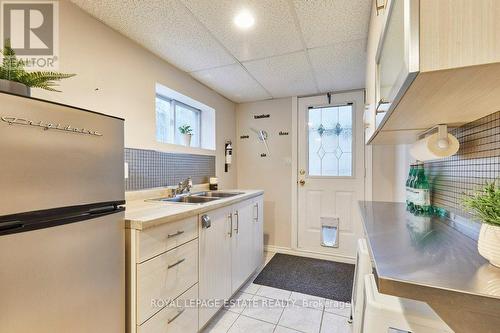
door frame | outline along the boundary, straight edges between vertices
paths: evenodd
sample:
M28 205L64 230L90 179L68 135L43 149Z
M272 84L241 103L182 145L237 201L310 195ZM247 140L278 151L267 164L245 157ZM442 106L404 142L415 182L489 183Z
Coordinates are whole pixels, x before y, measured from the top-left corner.
M292 99L292 128L291 132L292 146L292 161L291 184L292 188L291 217L291 248L287 249L272 247L269 248L270 251L300 255L317 258L349 263L355 264L355 257L348 257L324 254L313 251L309 251L298 248L298 167L299 163L298 158L298 151L299 139L298 135L299 129L299 124L298 120L299 114L299 98L313 97L322 95L325 96L325 105L329 103L326 93L322 94L294 97ZM372 174L371 169L372 161L371 146L365 145L365 135L363 135L363 142L358 143L364 147L363 151L364 155L364 198L370 200L372 196L371 193ZM333 100L335 95L362 91L365 100L364 88L362 89L356 89L334 92L331 96ZM355 121L358 121L357 126L360 126L358 114Z

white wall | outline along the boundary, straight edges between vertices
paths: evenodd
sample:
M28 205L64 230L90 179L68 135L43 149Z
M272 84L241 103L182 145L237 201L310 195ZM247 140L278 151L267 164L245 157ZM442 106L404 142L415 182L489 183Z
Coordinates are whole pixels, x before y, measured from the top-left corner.
M238 188L246 188L263 189L265 193L264 198L264 206L265 222L264 226L265 244L289 248L291 244L291 217L292 169L291 165L292 149L292 97L272 100L241 104L237 105L237 137L235 150L238 155L237 164L238 173L237 178ZM256 134L249 129L252 128L266 130L269 134L269 142L270 154L263 158L259 155L266 151L263 144L257 141ZM254 119L253 115L270 114L270 118L264 119ZM279 131L289 132L289 136L278 136ZM240 139L240 135L249 135L250 139Z
M414 162L409 153L409 145L374 145L372 148L372 154L373 158L372 163L372 188L373 190L372 197L374 201L382 201L405 202L405 185L410 163Z
M265 240L266 245L289 248L291 244L292 209L291 204L293 187L291 162L292 154L292 126L293 98L277 99L236 105L237 129L237 138L235 142L235 152L238 156L236 166L238 170L237 179L238 188L252 188L265 190ZM391 145L381 146L371 146L373 158L372 163L372 183L373 193L371 199L368 194L366 200L405 202L405 183L409 167L409 163L413 161L408 152L409 147L404 145L396 146ZM265 129L269 134L269 145L271 152L270 156L261 159L260 154L265 151L263 144L258 143L255 135L249 128ZM253 119L253 115L270 114L270 119ZM279 136L278 131L288 131L290 136ZM250 139L240 139L240 135L250 135Z
M221 188L233 188L236 184L236 169L231 169L229 173L224 173L224 139L235 140L235 107L233 103L127 38L98 21L68 1L60 1L60 72L77 73L76 77L62 81L61 86L62 93L54 93L33 89L31 94L35 97L51 100L125 118L125 147L207 154L215 154L211 151L191 149L157 142L155 138L155 84L159 83L216 109L216 140L217 146L216 159L217 175L220 179Z

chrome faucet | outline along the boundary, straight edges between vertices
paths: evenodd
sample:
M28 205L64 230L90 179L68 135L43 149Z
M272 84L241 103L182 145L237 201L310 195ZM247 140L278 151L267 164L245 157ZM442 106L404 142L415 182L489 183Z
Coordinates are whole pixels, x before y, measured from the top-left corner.
M188 177L188 178L180 182L179 182L178 186L175 190L175 195L183 194L187 189L187 191L188 195L190 193L192 186L192 181L191 177Z

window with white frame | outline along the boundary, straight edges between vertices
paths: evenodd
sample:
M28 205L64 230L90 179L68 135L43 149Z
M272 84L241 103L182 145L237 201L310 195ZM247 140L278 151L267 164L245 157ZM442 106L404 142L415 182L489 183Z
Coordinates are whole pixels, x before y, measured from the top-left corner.
M156 95L156 119L157 125L156 134L157 140L164 143L177 144L184 144L183 136L179 129L181 126L190 126L192 132L191 147L201 148L201 127L202 111L196 108L173 99L168 98L161 95Z
M158 83L156 85L155 107L156 117L156 138L158 142L182 146L174 149L179 150L203 149L208 154L214 154L216 147L215 143L216 135L215 133L216 127L215 109L201 102ZM191 141L188 148L187 139L181 132L179 127L189 126L192 132Z

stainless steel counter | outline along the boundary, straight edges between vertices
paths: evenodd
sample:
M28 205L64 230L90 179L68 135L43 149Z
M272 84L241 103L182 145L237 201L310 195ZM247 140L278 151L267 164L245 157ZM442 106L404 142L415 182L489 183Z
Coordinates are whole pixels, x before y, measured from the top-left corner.
M397 296L425 301L457 332L498 332L500 328L500 269L492 266L478 254L476 242L450 226L442 219L435 217L418 217L406 211L405 204L384 202L360 202L360 209L367 238L375 264L380 292Z

